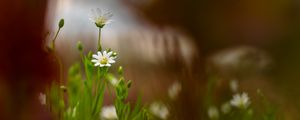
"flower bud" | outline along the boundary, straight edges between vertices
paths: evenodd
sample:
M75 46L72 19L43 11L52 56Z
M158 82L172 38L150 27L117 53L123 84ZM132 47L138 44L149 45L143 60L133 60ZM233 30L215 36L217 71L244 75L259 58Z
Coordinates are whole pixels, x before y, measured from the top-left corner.
M125 81L124 77L121 77L119 80L119 86L123 86L122 87L125 85Z
M130 88L132 84L132 81L130 79L127 83L127 87Z
M99 28L102 28L106 25L102 23L97 23L96 21L95 25Z
M60 19L59 23L58 27L59 25L59 28L62 28L64 25L64 19Z
M122 101L126 99L128 95L128 91L127 84L126 85L125 81L123 77L121 77L117 86L116 87L116 93L117 99L122 100Z
M121 75L123 75L123 67L121 66L119 66L118 70L118 74Z
M108 52L112 51L110 47L109 49L105 50Z
M115 57L118 55L116 52L113 52L112 56Z
M83 49L83 46L81 42L82 41L78 41L77 46L77 48L81 53Z

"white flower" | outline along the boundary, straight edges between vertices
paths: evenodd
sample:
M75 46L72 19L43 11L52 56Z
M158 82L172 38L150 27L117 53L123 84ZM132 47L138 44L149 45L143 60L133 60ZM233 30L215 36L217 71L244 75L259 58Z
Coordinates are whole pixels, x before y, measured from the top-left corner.
M232 92L237 92L238 90L238 81L236 80L231 80L229 84L230 88Z
M107 74L107 76L106 76L109 82L112 86L117 87L118 83L119 85L119 80L112 74Z
M168 90L168 94L170 98L174 100L175 99L176 99L178 95L182 88L180 83L177 81L175 82L174 82Z
M265 52L255 48L246 46L239 46L241 47L231 48L226 50L222 50L222 51L212 56L211 59L213 69L217 70L217 72L221 72L227 74L231 74L236 75L234 74L239 74L242 69L244 73L245 71L250 72L259 72L265 70L271 64L271 60L270 58Z
M110 106L106 106L102 108L101 114L101 118L105 120L117 120L118 119L115 106L111 105Z
M217 108L213 106L211 106L210 108L209 106L208 112L208 116L210 119L214 119L214 120L219 118L219 112Z
M244 93L240 94L236 94L234 95L232 100L230 102L231 105L235 107L237 107L243 109L247 108L250 104L250 101L248 96L247 93Z
M115 63L115 60L113 60L117 57L111 56L113 52L111 51L107 53L107 51L103 51L103 52L102 54L99 50L97 53L98 54L93 54L92 58L93 56L92 62L96 63L93 65L102 67L107 66L109 67L110 65L111 67L111 63Z
M108 12L103 12L101 9L97 8L96 10L92 9L90 16L90 20L96 24L96 26L101 28L105 26L105 25L110 23L113 21L109 19L114 15L112 13Z
M39 93L39 100L42 105L46 105L46 95L42 93Z
M224 114L228 114L231 110L231 107L229 103L227 102L223 104L222 103L221 110Z
M166 120L167 119L169 115L169 111L168 109L164 104L155 102L151 104L149 110L150 108L150 112L157 117L163 120Z
M110 79L110 83L114 86L117 86L119 82L120 81L116 79L112 79L111 81Z

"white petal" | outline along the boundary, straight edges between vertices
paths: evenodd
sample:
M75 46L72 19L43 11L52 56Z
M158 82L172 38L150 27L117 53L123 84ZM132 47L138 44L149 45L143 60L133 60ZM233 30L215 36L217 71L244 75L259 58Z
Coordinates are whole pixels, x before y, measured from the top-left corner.
M109 56L111 56L113 52L111 51L106 54Z
M112 66L110 64L106 64L105 66Z
M94 60L90 60L95 63L99 61L96 59L92 59Z
M99 8L96 9L97 16L102 16L102 10Z
M98 55L98 60L101 56L102 58L102 54L99 50L97 53Z
M107 18L105 19L110 19L113 15L111 12L107 12L103 14L103 17Z
M91 56L96 59L100 58L97 56L99 55L94 54Z
M94 66L99 66L100 64L98 61L97 64L96 62Z
M98 18L99 16L96 10L92 9L91 8L91 13L89 15L89 19L93 22L95 22L97 20L97 16Z
M96 22L95 19L96 18L90 17L89 20L94 23Z
M105 65L104 64L100 64L100 67L104 67Z
M114 20L107 20L105 23L106 25L114 22Z
M114 59L113 60L117 58L117 56L113 56L115 57L110 57L110 59Z
M106 56L107 58L107 51L103 51L103 56Z
M115 60L109 59L108 62L111 63L115 63Z
M91 9L91 12L89 14L89 18L91 18L91 19L95 17L95 13L94 9Z

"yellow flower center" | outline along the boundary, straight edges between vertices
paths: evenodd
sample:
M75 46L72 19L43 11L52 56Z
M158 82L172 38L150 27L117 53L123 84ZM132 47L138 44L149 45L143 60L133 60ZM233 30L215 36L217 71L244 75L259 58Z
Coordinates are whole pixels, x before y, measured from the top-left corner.
M107 20L105 17L101 17L97 18L96 22L95 22L97 26L104 26Z
M103 57L100 61L101 64L107 64L108 60L106 57Z

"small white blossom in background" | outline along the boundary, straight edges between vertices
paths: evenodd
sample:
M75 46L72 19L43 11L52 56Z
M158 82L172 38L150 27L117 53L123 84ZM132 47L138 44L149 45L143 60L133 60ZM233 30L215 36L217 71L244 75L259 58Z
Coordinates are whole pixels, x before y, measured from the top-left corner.
M237 92L238 90L238 81L234 79L235 80L231 80L229 84L230 88L232 92Z
M108 24L112 22L112 20L110 20L113 15L113 14L109 12L105 12L98 8L96 10L92 9L91 11L90 18L89 18L92 22L96 24L96 26L101 28Z
M175 82L170 86L172 87L169 87L168 92L168 96L173 100L175 100L178 96L178 95L182 89L181 83L177 81Z
M119 81L119 79L118 81L115 77L114 79L109 80L112 85L112 86L116 87L118 85Z
M151 104L149 110L150 108L150 112L157 117L163 120L166 120L167 119L169 115L169 111L168 109L164 104L155 102Z
M209 118L215 120L219 118L219 113L218 109L214 106L210 106L208 109L208 113L207 113Z
M224 74L234 75L239 74L240 74L241 69L244 72L261 72L267 69L271 63L271 59L268 54L261 50L254 47L246 46L238 46L240 47L228 48L230 49L225 49L217 53L210 57L210 60L212 64L213 69Z
M105 66L110 67L112 63L115 63L115 60L113 60L117 57L112 56L113 52L111 51L107 53L107 51L103 51L103 52L102 54L99 50L97 53L98 54L93 54L92 58L93 56L92 62L96 63L93 65L96 66L104 67Z
M234 95L232 100L230 102L231 105L235 107L243 109L247 108L250 104L250 101L247 93L244 93L240 94L236 94Z
M42 105L46 105L46 95L43 93L39 93L39 100Z
M101 115L101 119L106 120L117 120L118 119L115 106L111 105L110 106L106 106L102 108Z
M223 104L222 103L221 110L223 114L227 114L231 111L231 107L229 103L227 102Z
M117 86L119 83L119 79L117 79L114 75L110 74L109 74L106 76L109 82L113 87L117 87Z

